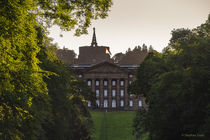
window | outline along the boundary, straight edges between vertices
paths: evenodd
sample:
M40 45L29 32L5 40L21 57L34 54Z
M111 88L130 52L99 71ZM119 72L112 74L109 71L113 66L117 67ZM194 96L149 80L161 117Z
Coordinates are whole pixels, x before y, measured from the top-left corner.
M91 86L91 80L88 80L88 86Z
M112 107L115 108L116 106L116 100L112 100Z
M114 79L112 82L112 86L116 86L116 81Z
M81 78L82 78L82 75L80 73L78 77Z
M120 102L120 106L123 107L124 105L124 101L122 99Z
M107 90L105 88L104 93L104 97L107 97Z
M134 76L131 74L129 74L129 78L132 78Z
M99 80L96 80L95 82L96 86L99 86Z
M115 97L116 95L116 90L112 90L112 96Z
M104 82L104 86L107 86L108 85L108 81L106 79Z
M91 107L91 103L92 102L88 101L88 107Z
M120 85L123 86L124 86L124 81L120 81Z
M99 97L100 92L97 88L96 93L96 97Z
M107 108L108 106L108 101L106 100L104 100L104 108Z
M124 95L124 90L120 90L120 96L123 97Z
M139 107L142 107L142 101L140 99L138 103Z
M132 97L134 95L130 92L129 91L129 96Z
M99 100L96 100L96 105L99 106L100 106L100 104Z
M129 102L129 106L132 107L133 105L133 101L131 99Z

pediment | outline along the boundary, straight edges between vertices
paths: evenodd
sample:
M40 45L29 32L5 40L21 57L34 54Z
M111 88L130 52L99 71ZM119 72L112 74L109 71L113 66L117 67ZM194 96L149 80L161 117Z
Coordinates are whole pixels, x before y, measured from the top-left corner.
M97 64L91 67L87 72L90 73L123 73L128 72L124 69L123 69L117 65L109 62L103 62L98 64Z

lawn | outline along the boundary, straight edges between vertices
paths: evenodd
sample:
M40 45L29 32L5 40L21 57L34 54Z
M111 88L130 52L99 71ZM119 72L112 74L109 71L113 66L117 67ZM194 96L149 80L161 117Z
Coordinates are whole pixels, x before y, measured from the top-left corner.
M135 112L131 111L119 111L117 112L91 112L92 117L94 122L95 132L93 136L94 138L94 140L135 140L135 138L132 134L132 124L135 114Z

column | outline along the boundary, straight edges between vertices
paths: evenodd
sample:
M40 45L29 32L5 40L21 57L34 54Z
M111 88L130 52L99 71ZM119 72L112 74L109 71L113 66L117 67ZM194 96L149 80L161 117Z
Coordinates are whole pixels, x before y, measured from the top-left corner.
M95 89L95 79L92 79L91 82L91 88L94 93L96 92ZM94 104L96 105L96 101ZM96 94L95 93L95 95L96 95Z
M111 84L112 80L110 79L108 79L108 90L107 88L108 94L108 108L111 108L112 106L112 95L111 91L112 87L111 89L112 85L112 82Z
M121 102L120 97L120 80L118 78L116 81L116 96L117 108L120 108L120 100Z
M124 87L124 91L125 101L125 106L128 107L129 107L129 103L128 96L129 98L127 91L128 83L128 79L125 79Z
M103 79L100 79L100 107L103 108L104 106L104 99L103 96L104 98L103 89L104 91L103 86Z
M95 92L95 79L92 79L91 82L91 87L93 92Z

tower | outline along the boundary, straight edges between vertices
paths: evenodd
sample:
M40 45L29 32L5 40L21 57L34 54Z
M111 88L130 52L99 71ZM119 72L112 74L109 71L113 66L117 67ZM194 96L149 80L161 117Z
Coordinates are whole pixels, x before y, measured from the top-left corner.
M93 37L92 38L91 47L98 47L96 37L95 30L95 26L93 29Z
M79 47L79 53L78 60L78 64L89 65L93 65L104 61L108 61L112 60L110 58L110 54L109 47L105 46L100 46L97 44L95 28L93 28L93 32L92 41L90 46L85 46Z

